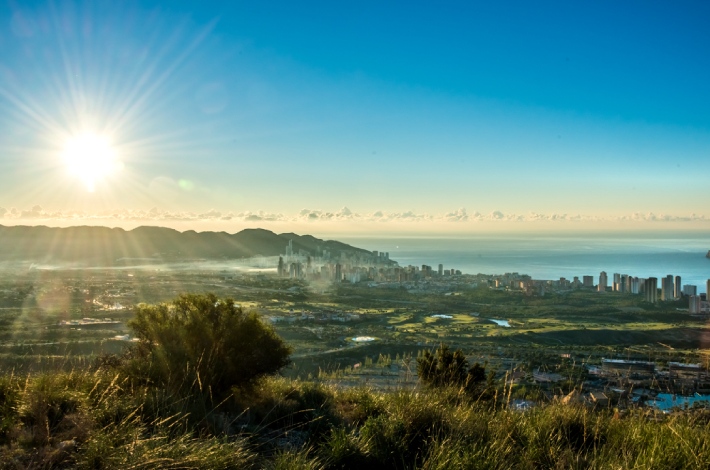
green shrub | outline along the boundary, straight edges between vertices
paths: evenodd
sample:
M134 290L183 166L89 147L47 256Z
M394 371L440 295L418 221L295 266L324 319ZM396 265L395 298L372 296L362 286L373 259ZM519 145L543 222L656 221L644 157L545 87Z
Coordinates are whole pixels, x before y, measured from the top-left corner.
M294 381L277 378L269 378L261 381L251 389L236 396L236 400L242 413L242 422L261 433L272 433L278 436L284 436L294 431L302 434L310 441L317 441L330 433L331 429L341 424L341 419L336 415L332 391L324 385L307 382Z
M385 411L384 399L384 395L365 388L353 388L340 391L337 396L337 399L334 405L339 416L349 425L361 425L369 418L378 416Z
M325 469L324 465L315 457L309 456L309 449L304 449L300 450L287 450L277 453L268 465L264 466L269 470L321 470Z
M359 439L353 433L349 433L342 427L332 428L329 436L325 440L322 445L320 454L328 469L340 469L363 468L370 463L361 448Z
M290 349L279 336L254 313L246 313L230 299L219 299L212 294L202 295L183 295L169 303L154 305L141 304L135 308L135 318L128 323L135 335L140 341L127 368L131 375L147 379L155 384L175 390L191 390L220 399L228 395L233 387L240 387L252 384L258 378L275 373L288 364Z
M16 410L20 396L19 384L14 376L0 376L0 445L6 444L11 438L16 426L17 416Z
M361 444L367 456L387 468L411 468L419 464L427 453L430 444L436 436L450 432L448 416L451 410L447 394L440 396L429 393L402 392L387 393L385 401L385 411L378 416L368 419L360 429Z
M417 370L419 378L427 385L435 387L443 387L448 386L461 387L471 392L478 391L486 379L485 367L477 363L469 368L468 362L460 348L453 353L446 344L441 344L439 348L433 353L427 349L423 355L417 359Z
M68 383L65 376L61 374L44 374L33 380L23 392L21 399L18 404L17 412L22 423L29 432L25 434L25 439L29 445L45 445L49 443L51 435L57 431L61 423L65 428L68 424L63 422L66 417L76 414L82 406L84 395Z

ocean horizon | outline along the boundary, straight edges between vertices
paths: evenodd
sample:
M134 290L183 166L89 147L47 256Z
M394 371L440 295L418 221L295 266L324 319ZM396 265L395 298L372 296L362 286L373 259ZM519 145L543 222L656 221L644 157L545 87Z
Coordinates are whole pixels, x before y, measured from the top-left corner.
M593 275L597 284L600 272L605 271L610 279L614 273L626 274L643 278L651 277L680 276L682 285L696 285L698 293L706 292L706 282L710 277L710 259L705 257L710 247L710 240L706 237L637 238L633 237L565 237L539 236L517 237L467 237L449 238L421 237L338 237L342 241L364 249L388 252L391 258L403 266L412 265L431 265L435 270L438 264L443 264L445 269L456 269L465 274L483 274L496 275L513 272L530 275L533 279L554 280L563 277L570 280L577 276Z

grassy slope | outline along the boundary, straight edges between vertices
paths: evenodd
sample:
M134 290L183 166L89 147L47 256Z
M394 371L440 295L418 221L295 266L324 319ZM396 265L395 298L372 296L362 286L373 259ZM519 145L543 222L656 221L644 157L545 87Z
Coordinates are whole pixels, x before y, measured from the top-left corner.
M132 383L122 376L105 372L73 372L20 377L5 374L0 380L0 468L363 468L615 468L708 468L710 464L710 433L707 429L708 413L703 411L660 417L638 413L622 416L612 411L591 411L581 407L554 404L519 413L487 402L474 402L453 390L380 393L364 389L343 390L311 383L271 379L215 408L198 390L190 397L169 396L163 391Z

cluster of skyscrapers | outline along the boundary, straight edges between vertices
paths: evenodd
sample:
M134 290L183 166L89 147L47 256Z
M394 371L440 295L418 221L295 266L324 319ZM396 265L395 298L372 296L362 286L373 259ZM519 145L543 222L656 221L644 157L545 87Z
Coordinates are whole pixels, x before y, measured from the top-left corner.
M614 273L611 287L609 284L607 273L602 271L599 276L599 282L596 289L600 292L605 292L610 287L612 291L634 294L643 294L646 301L653 303L660 301L669 301L678 300L685 296L690 297L691 303L690 309L692 313L700 313L703 308L703 304L707 304L707 297L704 299L697 295L697 286L691 285L682 285L680 276L674 276L670 274L660 279L660 298L659 295L659 279L655 277L643 278L633 277L629 275L625 274ZM593 280L591 276L584 276L584 286L590 287ZM698 306L698 311L694 312L693 305L694 301ZM706 292L710 292L710 280L708 280Z
M445 269L441 263L436 269L427 265L401 267L389 260L389 253L376 251L364 252L354 257L342 254L334 256L324 250L316 254L315 258L309 253L300 250L295 254L292 242L288 242L285 255L279 257L277 272L282 277L339 282L348 281L354 283L367 280L390 282L406 282L461 275L461 270ZM552 283L554 288L560 289L585 287L602 292L610 291L644 296L645 301L652 303L679 300L685 297L689 298L689 313L710 313L710 305L706 294L697 295L697 285L682 285L681 277L670 274L660 279L655 277L641 278L626 274L616 273L612 275L611 282L606 272L602 271L599 276L599 282L595 287L593 276L575 277L573 282L561 277L559 281L536 281L527 276L520 276L516 273L508 274L501 279L497 277L491 287L500 288L504 286L514 289L521 289L527 293L544 295L546 284ZM710 293L710 278L706 287L706 292Z
M300 249L296 251L290 239L285 249L285 254L279 257L277 268L278 277L285 277L297 279L306 279L312 281L326 281L341 282L345 280L353 283L375 278L382 277L382 273L386 273L398 268L395 263L390 261L388 252L373 251L367 252L360 250L356 252L348 253L342 251L333 253L324 249L317 250L314 257L311 252Z

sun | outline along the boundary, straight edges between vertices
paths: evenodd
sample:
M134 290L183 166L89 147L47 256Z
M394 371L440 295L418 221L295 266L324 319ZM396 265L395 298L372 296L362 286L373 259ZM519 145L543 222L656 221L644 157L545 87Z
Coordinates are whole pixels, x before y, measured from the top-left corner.
M68 171L72 175L79 178L84 184L89 192L94 192L98 181L113 174L120 169L120 164L117 159L116 152L112 147L110 141L106 136L91 133L87 133L72 137L66 141L62 155Z

